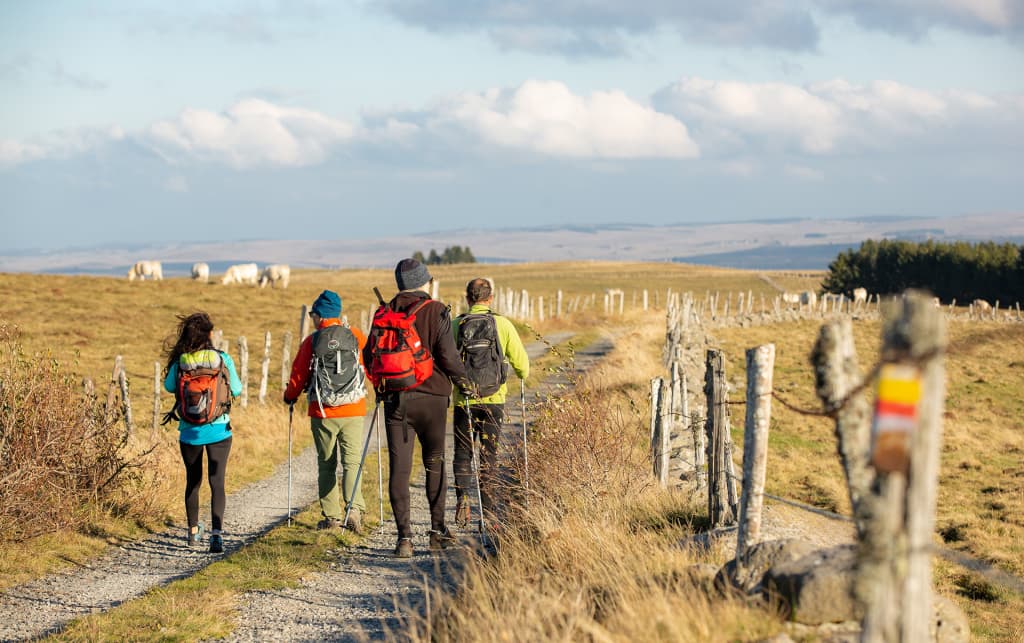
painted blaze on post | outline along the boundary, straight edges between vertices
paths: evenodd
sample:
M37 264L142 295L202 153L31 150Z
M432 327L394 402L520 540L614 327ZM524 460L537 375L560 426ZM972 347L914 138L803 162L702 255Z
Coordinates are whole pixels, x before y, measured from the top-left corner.
M877 471L887 473L900 472L906 474L909 469L909 457L910 437L918 423L918 409L921 396L921 374L919 368L910 364L888 363L881 368L878 385L878 391L872 430L872 447L871 462Z

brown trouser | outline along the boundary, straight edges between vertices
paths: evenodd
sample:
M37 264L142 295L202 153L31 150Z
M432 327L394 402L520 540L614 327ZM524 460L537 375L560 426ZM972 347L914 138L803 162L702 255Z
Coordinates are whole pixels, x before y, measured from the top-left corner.
M425 477L426 494L430 509L432 530L441 531L445 530L445 516L447 487L445 457L445 432L447 415L448 397L410 391L390 396L384 400L385 421L390 464L389 496L396 523L399 538L412 538L410 520L410 481L414 443L413 435L420 440Z

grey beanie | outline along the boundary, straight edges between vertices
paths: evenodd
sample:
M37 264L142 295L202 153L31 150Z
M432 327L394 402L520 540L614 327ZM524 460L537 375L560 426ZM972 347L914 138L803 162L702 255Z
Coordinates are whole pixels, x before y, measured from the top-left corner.
M400 261L395 268L395 277L397 286L399 290L411 290L419 288L430 281L432 278L426 266L414 259L407 258Z

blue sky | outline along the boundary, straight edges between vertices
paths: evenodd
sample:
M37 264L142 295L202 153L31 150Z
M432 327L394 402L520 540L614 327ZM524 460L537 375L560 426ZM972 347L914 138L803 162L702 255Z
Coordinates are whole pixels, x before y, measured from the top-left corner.
M670 223L790 217L919 216L1024 210L1024 0L696 0L522 0L511 2L436 0L366 0L359 2L0 2L0 250L195 240L345 238L452 229L623 222Z

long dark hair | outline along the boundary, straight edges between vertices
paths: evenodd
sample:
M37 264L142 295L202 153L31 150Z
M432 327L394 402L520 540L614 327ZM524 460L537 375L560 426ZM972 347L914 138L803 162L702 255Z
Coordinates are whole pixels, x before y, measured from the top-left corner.
M177 315L179 321L176 339L173 335L164 339L163 352L167 359L164 371L165 376L183 354L203 349L214 348L210 339L210 334L214 326L207 313L199 311L188 315Z

